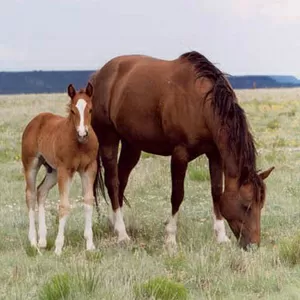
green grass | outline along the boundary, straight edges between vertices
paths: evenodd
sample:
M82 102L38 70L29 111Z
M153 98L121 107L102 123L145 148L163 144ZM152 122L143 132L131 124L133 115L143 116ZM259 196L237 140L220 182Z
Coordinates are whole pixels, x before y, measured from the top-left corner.
M56 186L49 194L46 206L46 217L48 232L48 247L40 253L30 247L28 240L28 220L25 199L25 186L20 158L21 134L26 125L33 116L43 111L51 111L65 115L66 95L40 95L0 96L0 103L0 178L1 182L0 205L0 299L102 299L106 300L159 299L175 299L180 295L180 299L299 299L300 291L300 184L300 136L299 132L300 116L300 89L294 89L240 91L236 92L246 112L257 143L258 156L258 168L263 170L273 165L277 167L267 180L267 198L261 220L261 246L258 251L251 253L240 251L230 230L226 228L233 243L226 245L217 245L212 228L210 184L207 158L203 157L190 163L185 182L185 199L180 210L178 230L178 253L173 257L168 256L163 249L164 237L164 223L170 212L170 194L171 190L169 158L156 156L143 153L142 158L132 173L126 193L132 208L125 207L125 223L132 240L129 245L117 245L115 233L111 232L107 219L108 208L105 202L101 201L101 221L100 225L95 212L93 226L96 251L87 253L83 236L84 220L80 181L77 175L71 189L70 200L72 208L66 227L64 248L61 258L54 255L54 243L58 229L57 216L58 193ZM42 171L39 180L43 177Z
M167 300L186 300L188 295L187 291L183 284L177 283L166 278L162 277L157 277L150 280L136 287L135 291L136 299L148 299L152 297L156 300L162 299Z

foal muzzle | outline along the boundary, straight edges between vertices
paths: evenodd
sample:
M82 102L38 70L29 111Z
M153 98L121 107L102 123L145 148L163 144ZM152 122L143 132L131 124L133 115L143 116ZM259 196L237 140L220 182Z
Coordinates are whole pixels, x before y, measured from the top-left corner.
M83 132L77 132L77 139L79 143L85 143L87 141L88 137L88 131L86 130Z

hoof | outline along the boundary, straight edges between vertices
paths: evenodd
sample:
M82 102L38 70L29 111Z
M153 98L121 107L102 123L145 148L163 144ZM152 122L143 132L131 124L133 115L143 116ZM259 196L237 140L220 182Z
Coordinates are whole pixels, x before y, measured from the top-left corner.
M57 256L60 256L62 252L62 249L58 248L56 248L54 252Z
M38 247L42 249L46 248L47 244L47 241L45 240L39 240L38 245Z
M170 256L174 256L177 252L177 244L176 240L174 236L169 236L168 238L167 236L164 247L167 252Z
M229 238L225 235L226 236L217 237L217 243L221 244L222 243L230 243L231 242Z
M36 239L32 239L31 241L30 239L30 243L31 247L36 248L37 248L37 243Z
M130 237L126 234L119 236L117 240L118 243L129 243L131 241Z
M88 245L87 244L86 250L88 251L92 251L96 249L95 245L92 243Z

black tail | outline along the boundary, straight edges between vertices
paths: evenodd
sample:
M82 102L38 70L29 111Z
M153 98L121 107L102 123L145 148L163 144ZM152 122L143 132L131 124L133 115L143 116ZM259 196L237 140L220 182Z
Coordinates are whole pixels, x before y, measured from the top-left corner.
M100 222L100 211L99 204L100 194L102 195L106 202L107 203L108 203L106 198L104 180L103 180L101 164L100 151L98 151L97 158L97 171L95 180L93 186L93 191L95 199L96 208L99 220Z
M101 162L100 151L99 149L97 156L97 172L93 187L93 189L95 200L96 208L98 215L100 221L100 214L99 203L100 194L101 194L105 200L108 205L110 205L109 204L106 197L104 180L102 174L102 169ZM126 205L130 208L131 208L131 206L129 202L125 196L123 194L123 199Z

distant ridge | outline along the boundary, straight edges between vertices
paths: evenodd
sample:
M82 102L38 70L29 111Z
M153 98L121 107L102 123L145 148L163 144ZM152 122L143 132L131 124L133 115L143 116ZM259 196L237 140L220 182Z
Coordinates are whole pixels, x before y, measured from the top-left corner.
M65 93L68 84L72 83L78 88L86 85L87 81L94 70L87 70L85 71L39 71L17 72L0 72L0 94L8 94L51 93ZM243 76L229 76L228 78L234 89L270 88L291 87L300 87L300 80L293 76L285 75L286 76L274 75L259 76L253 75L247 75Z
M86 86L87 81L92 73L95 71L91 70L88 70L86 71L39 71L17 72L0 72L0 94L17 94L40 93L62 93L66 92L67 87L70 83L74 84L76 88L82 87Z

